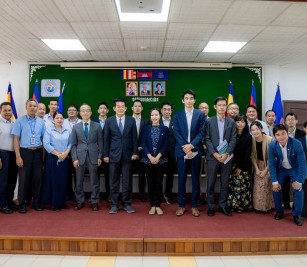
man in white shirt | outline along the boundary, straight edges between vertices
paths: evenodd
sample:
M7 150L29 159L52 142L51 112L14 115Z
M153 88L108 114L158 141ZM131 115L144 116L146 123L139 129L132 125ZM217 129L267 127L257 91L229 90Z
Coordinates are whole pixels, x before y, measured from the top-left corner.
M138 183L139 191L139 197L142 202L146 202L145 192L146 180L144 164L140 162L141 159L143 155L143 150L141 146L141 144L142 130L145 125L149 124L149 120L145 118L145 117L141 115L143 110L142 102L137 99L132 102L134 103L133 104L132 109L133 113L132 117L135 119L137 131L138 153L139 158L137 160L133 161L132 162L132 173L137 173L139 179Z
M47 128L54 126L53 115L58 109L58 101L56 100L50 100L48 105L49 111L49 113L44 116L44 119L46 127Z
M67 112L68 118L64 119L63 126L65 128L71 133L73 126L81 121L78 117L78 106L74 104L69 104Z
M294 199L294 205L292 213L293 218L296 225L300 226L304 225L301 219L303 204L304 191L303 193L302 185L305 180L305 175L306 159L301 142L293 138L289 138L287 127L281 124L276 124L273 129L273 133L276 140L275 140L269 144L268 153L268 162L270 174L272 182L272 186L275 208L277 212L274 217L276 221L284 218L284 208L282 204L282 193L284 182L286 177L290 176Z
M11 135L11 131L13 126L12 115L12 108L11 103L7 102L3 102L0 106L0 163L0 209L3 213L8 214L12 214L12 206L15 206L13 202L14 190L16 185L18 169L16 165L16 158L13 145L13 135Z

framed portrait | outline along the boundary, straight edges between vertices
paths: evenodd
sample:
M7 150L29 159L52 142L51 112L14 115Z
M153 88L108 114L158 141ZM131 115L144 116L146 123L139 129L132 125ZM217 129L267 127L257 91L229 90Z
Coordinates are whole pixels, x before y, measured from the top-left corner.
M153 84L153 95L156 96L165 96L166 94L166 88L165 81L154 81Z
M138 96L138 82L136 81L128 81L130 82L126 82L126 96Z
M152 94L152 82L150 81L142 81L140 82L139 83L139 96L151 96Z

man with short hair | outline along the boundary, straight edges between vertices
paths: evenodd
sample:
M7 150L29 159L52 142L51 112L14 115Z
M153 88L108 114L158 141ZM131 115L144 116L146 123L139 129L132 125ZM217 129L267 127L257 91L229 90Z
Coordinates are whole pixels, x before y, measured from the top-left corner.
M74 167L76 168L76 180L75 193L77 204L74 209L79 210L85 206L85 199L83 187L85 169L87 168L89 172L91 188L91 207L93 211L99 211L100 182L98 171L98 166L100 166L102 159L103 139L102 130L99 124L90 120L92 112L90 105L85 103L80 106L80 113L82 121L74 126L71 133L71 155Z
M288 129L288 133L289 137L291 137L297 139L301 138L305 136L305 132L303 130L296 128L297 122L298 124L298 119L296 114L292 112L286 114L285 119L285 125L286 125ZM282 194L284 207L288 209L292 209L290 203L290 191L291 187L290 182L290 177L285 177Z
M202 111L205 117L206 120L208 118L209 110L209 105L205 102L203 102L199 104L199 107L198 107L200 111Z
M200 171L201 155L203 147L202 146L202 141L204 137L205 129L205 118L203 114L200 110L193 108L196 100L196 94L191 90L185 90L182 95L182 102L184 105L184 109L176 113L174 117L174 135L176 140L175 155L177 157L178 175L178 203L179 207L176 213L177 216L181 216L185 213L186 199L186 190L187 168L191 166L192 186L191 204L192 208L191 212L194 217L199 217L200 213L198 209L200 193Z
M265 114L265 120L268 127L269 133L270 136L274 138L273 131L274 125L275 125L274 123L276 119L276 115L274 111L272 110L267 110Z
M141 115L143 110L142 102L138 99L137 99L133 101L133 104L132 109L133 113L132 117L135 119L136 123L137 132L138 152L138 159L134 161L132 161L132 174L137 173L138 173L138 177L139 197L142 202L146 202L145 192L146 180L145 172L145 168L144 164L140 161L143 155L143 150L141 146L142 140L141 141L143 127L149 124L149 120L145 118L145 117Z
M282 204L282 190L285 177L290 176L294 199L294 205L292 213L293 218L296 225L300 226L304 225L301 219L303 204L304 191L302 189L302 184L304 183L305 177L306 159L301 142L293 138L289 138L288 129L283 124L276 124L273 129L275 140L269 144L268 153L268 164L273 187L273 196L275 205L276 213L274 217L276 221L282 219L284 215L284 208Z
M169 128L169 142L168 149L166 153L168 160L166 167L166 177L165 186L164 197L166 204L172 204L173 202L172 192L173 186L174 174L176 173L177 169L177 164L176 159L174 155L176 141L174 136L174 132L173 129L174 123L171 117L172 113L172 103L166 101L161 104L161 114L162 114L161 118L160 123L163 123L163 125Z
M67 112L68 118L65 118L63 123L63 127L67 129L71 134L74 125L82 121L78 118L78 106L75 104L70 104L68 107Z
M50 100L48 105L49 111L49 113L44 116L45 124L46 124L46 128L48 128L54 126L53 114L58 110L58 100L53 100L55 99L51 100Z
M104 128L104 147L103 158L106 163L109 163L110 187L110 194L112 202L112 206L108 213L113 214L117 214L119 207L120 174L122 173L122 201L124 210L128 213L134 213L135 211L131 205L132 201L132 188L131 165L131 161L138 159L137 150L137 131L135 119L130 116L124 115L127 109L126 104L126 99L118 98L113 100L113 110L115 111L115 115L107 119Z
M268 127L265 122L258 119L258 114L256 106L252 105L249 105L246 110L246 115L248 123L248 128L250 132L250 127L251 123L255 121L259 121L262 124L263 128L263 132L267 135L269 135L269 132Z
M206 123L206 131L205 142L207 149L206 156L208 168L207 200L208 204L208 216L215 216L215 204L214 200L215 186L218 172L220 171L220 180L219 209L225 216L232 216L231 212L226 205L228 190L228 181L232 165L233 155L232 156L236 143L236 138L237 134L236 127L234 120L225 116L227 107L227 99L224 97L217 97L214 102L214 108L216 111L216 116L210 117Z
M18 193L19 209L20 213L27 213L27 197L29 192L29 185L32 184L33 203L32 208L38 211L42 211L40 200L42 182L42 168L43 152L42 139L46 129L44 120L36 116L38 102L35 99L31 98L26 101L26 108L27 114L20 118L18 118L14 124L12 131L12 135L14 135L14 148L16 155L16 163L19 168Z
M233 102L229 104L228 104L227 108L227 112L228 116L229 117L233 119L239 114L239 108L238 104L237 104Z
M107 118L107 113L108 115L109 109L108 104L105 102L100 102L97 107L97 111L99 115L99 117L98 118L94 118L93 121L98 122L100 125L103 133L105 123ZM99 173L99 175L102 174L104 174L105 181L106 197L105 195L106 200L111 201L110 198L110 192L109 173L109 164L105 163L107 162L102 161L102 162L98 169Z
M14 123L11 118L13 113L11 103L7 102L3 102L0 106L0 163L0 209L2 213L9 214L13 213L12 206L16 206L13 202L14 194L14 190L16 185L18 169L16 165L16 158L14 150L13 141L13 135L11 135L11 131L13 127Z
M38 106L36 116L37 116L42 119L44 119L44 117L46 114L46 107L44 103L38 103Z

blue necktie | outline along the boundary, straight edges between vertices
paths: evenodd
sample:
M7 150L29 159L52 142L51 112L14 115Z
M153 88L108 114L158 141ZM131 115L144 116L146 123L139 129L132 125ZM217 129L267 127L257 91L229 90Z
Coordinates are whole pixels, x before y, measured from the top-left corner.
M89 132L88 127L88 123L86 123L88 122L84 123L85 127L84 129L84 133L86 138L86 140L88 140L88 136Z
M123 133L123 126L121 118L119 120L119 129L121 133L122 135Z

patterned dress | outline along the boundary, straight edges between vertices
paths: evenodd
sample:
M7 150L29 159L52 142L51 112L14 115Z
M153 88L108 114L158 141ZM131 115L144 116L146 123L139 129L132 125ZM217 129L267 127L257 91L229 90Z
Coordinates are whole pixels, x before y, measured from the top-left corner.
M249 209L252 207L251 173L252 166L250 157L252 148L252 141L251 137L249 133L245 133L237 136L237 141L236 146L234 150L234 162L229 180L229 191L228 195L227 204L231 209L240 212L245 209ZM235 171L238 167L241 171L238 176Z

